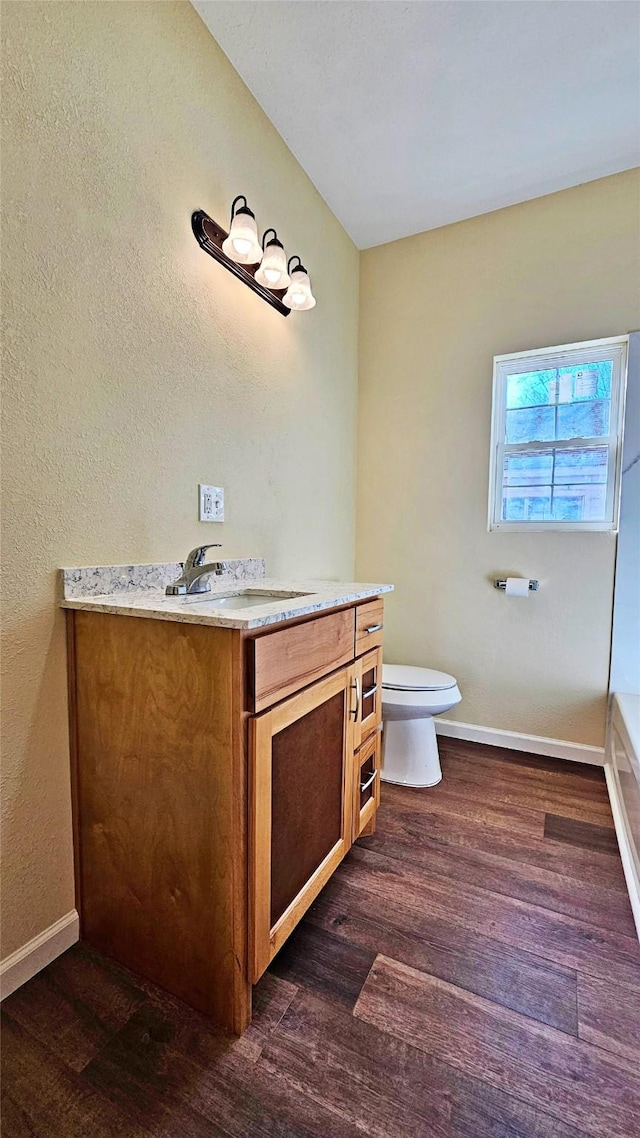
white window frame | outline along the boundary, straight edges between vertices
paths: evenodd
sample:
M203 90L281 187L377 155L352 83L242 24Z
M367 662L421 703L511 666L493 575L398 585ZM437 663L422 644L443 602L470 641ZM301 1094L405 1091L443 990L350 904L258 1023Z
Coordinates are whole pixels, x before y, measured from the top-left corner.
M624 405L627 371L628 335L612 337L498 356L494 356L490 465L488 530L493 531L521 531L532 532L544 530L618 532ZM612 358L610 350L619 349L614 357L611 394L610 435L594 439L577 438L508 444L504 441L506 436L506 379L516 371L533 371L592 363ZM578 445L599 445L608 447L608 465L606 519L601 521L502 521L502 481L505 454L530 451L573 448ZM520 364L526 361L526 367L512 367L516 361Z

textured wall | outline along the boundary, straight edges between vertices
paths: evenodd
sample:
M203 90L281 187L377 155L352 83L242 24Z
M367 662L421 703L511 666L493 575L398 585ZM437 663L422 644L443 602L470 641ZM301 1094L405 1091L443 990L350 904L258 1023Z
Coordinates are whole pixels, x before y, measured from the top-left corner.
M188 3L34 3L3 4L3 210L4 318L3 577L4 653L3 804L4 808L3 957L73 908L73 895L63 621L55 603L56 568L65 565L180 559L198 541L222 540L227 556L265 555L269 571L288 575L353 576L353 552L357 358L358 256L356 250ZM190 230L190 213L200 206L224 222L233 195L246 192L263 226L272 223L310 268L318 303L316 310L284 319L199 250ZM197 523L195 510L198 480L225 485L227 521L221 528Z
M395 581L396 591L389 600L385 645L388 660L433 666L457 676L464 698L449 718L486 726L599 745L603 743L610 640L615 537L600 533L488 533L486 528L493 355L629 332L640 325L639 268L639 178L636 170L367 251L361 257L360 413L357 572L363 578ZM541 592L525 600L508 600L490 586L498 574L540 578Z

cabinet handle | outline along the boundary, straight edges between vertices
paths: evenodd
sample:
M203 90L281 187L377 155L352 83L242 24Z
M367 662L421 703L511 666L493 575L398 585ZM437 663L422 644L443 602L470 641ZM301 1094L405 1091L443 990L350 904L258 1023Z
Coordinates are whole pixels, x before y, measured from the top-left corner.
M363 783L360 784L360 792L362 793L370 787L374 781L377 775L377 770L374 770L370 777Z
M367 634L371 634L380 630L383 628L383 623L379 623L365 628L364 631Z
M356 697L356 704L355 708L351 712L355 721L357 721L360 709L360 683L359 678L356 677L353 682L351 687L355 689Z
M362 699L364 700L374 696L378 689L378 684L376 683L367 690L362 692Z

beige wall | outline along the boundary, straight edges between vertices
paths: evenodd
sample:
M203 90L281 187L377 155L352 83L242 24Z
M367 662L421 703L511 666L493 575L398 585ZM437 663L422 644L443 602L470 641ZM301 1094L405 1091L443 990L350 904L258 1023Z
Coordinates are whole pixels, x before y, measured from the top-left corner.
M396 582L397 590L389 602L385 647L389 661L426 665L452 672L459 680L464 700L448 717L459 721L597 745L603 742L609 655L615 537L597 533L488 533L486 528L493 355L623 333L640 327L639 278L639 178L636 170L370 250L361 256L361 298L357 576ZM508 600L492 588L492 578L509 574L540 578L541 592L525 600Z
M56 569L63 565L180 559L196 542L223 540L225 555L264 555L272 573L352 577L353 565L357 356L358 253L188 3L46 3L3 3L4 63L3 115L4 315L5 322L3 492L4 677L3 782L4 889L3 957L73 908L73 897L63 621L55 605ZM283 318L199 250L190 230L190 212L199 206L225 222L232 197L246 192L263 227L272 223L310 268L319 305L313 312ZM195 511L198 480L225 486L227 521L222 528L198 524Z

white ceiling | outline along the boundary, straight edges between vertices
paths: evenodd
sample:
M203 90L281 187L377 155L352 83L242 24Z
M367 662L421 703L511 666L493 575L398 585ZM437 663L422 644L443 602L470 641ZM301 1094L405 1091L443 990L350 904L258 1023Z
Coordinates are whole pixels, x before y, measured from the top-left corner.
M633 0L412 0L192 0L206 24L328 204L361 249L489 211L640 165L640 5Z

